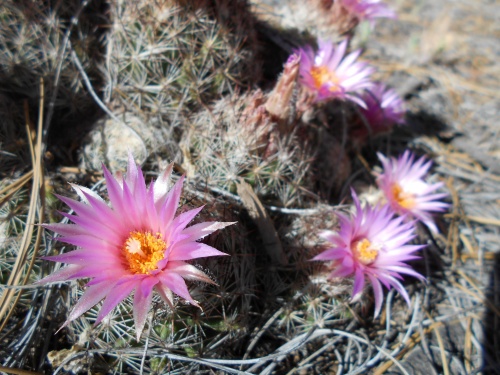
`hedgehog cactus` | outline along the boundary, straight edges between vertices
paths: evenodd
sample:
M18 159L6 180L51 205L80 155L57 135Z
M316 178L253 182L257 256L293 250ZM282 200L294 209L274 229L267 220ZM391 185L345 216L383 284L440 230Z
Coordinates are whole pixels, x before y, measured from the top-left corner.
M66 28L66 21L62 13L69 13L68 9L55 8L51 9L44 2L34 1L6 1L0 2L0 36L0 80L4 89L15 91L18 94L35 97L39 94L38 89L32 85L38 82L38 77L43 77L47 88L53 83L57 67L61 60L62 66L60 78L62 91L59 100L58 105L82 105L82 86L79 81L79 75L77 69L71 62L68 48L65 54L61 56ZM88 63L90 50L79 49L81 59ZM91 45L96 41L88 34L87 44Z
M85 132L81 119L92 117L96 112L95 103L82 84L80 74L71 57L71 49L73 48L87 73L97 88L102 77L96 68L101 54L101 37L104 31L97 25L107 23L102 19L104 0L94 1L86 7L79 1L69 1L59 2L28 0L21 1L13 0L5 0L0 2L0 70L0 86L9 96L17 99L15 105L22 111L23 98L27 100L32 114L38 110L40 93L39 82L43 77L45 92L45 107L48 109L54 95L52 120L48 139L51 144L57 143L58 147L65 146L74 141L76 131ZM6 120L4 127L11 126L24 128L24 122L16 123ZM68 126L76 121L80 126L78 131L76 126Z
M146 117L158 116L164 122L171 123L186 111L196 109L239 87L250 86L259 79L259 64L255 64L256 46L251 17L246 12L246 1L224 1L225 13L222 6L206 1L185 2L168 0L154 1L125 0L112 2L111 9L113 22L107 48L107 61L106 68L108 83L104 96L116 108L122 107Z
M241 178L245 179L253 188L258 195L280 205L286 206L303 202L307 195L307 188L303 189L310 182L309 170L312 153L308 146L292 132L280 135L278 125L265 109L266 98L258 91L251 94L233 98L226 98L216 103L212 110L200 113L193 117L191 126L183 139L181 146L184 154L184 168L192 171L192 175L209 184L221 187L231 192L235 192L235 183Z
M312 156L310 151L296 135L296 127L299 121L295 107L294 91L298 74L299 59L295 56L286 63L284 71L271 92L266 96L260 89L241 96L235 95L226 97L214 104L213 108L199 113L191 118L191 124L182 141L181 146L184 156L183 164L185 169L191 172L192 176L206 182L234 192L236 182L241 178L249 182L257 194L285 206L303 201L304 197L301 187L309 181L309 167Z
M276 15L276 22L285 27L295 27L301 30L306 30L317 37L327 38L337 40L341 35L352 34L359 23L366 20L373 26L377 18L395 18L395 12L390 9L385 3L379 0L290 0L280 5L276 5L274 12Z
M266 202L282 206L300 206L307 202L315 202L318 197L313 192L319 189L321 197L328 198L340 189L350 174L350 159L345 146L342 142L342 128L328 123L318 125L322 118L328 116L325 108L316 108L312 97L304 90L296 86L299 75L300 57L293 54L284 66L283 72L270 92L266 94L259 90L243 95L228 96L215 103L212 108L191 116L190 125L182 140L183 166L192 176L208 184L212 184L235 193L235 184L241 177L251 185L256 193Z

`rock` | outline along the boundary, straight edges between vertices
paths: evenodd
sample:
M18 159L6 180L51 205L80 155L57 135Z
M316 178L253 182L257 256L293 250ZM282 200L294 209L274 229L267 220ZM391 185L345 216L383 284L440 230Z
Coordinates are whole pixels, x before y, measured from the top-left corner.
M132 115L124 114L122 122L107 118L100 120L93 131L87 136L83 143L82 152L80 156L80 165L83 169L96 170L100 170L103 162L113 172L122 171L126 169L128 158L128 153L131 152L134 156L136 161L140 163L144 161L148 155L146 144L154 138L152 130L144 126L144 121L138 117Z

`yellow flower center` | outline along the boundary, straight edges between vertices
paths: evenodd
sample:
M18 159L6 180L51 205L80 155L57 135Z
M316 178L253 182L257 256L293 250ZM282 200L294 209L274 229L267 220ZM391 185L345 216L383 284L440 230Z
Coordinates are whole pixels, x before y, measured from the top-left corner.
M124 244L123 250L125 257L128 262L129 269L132 273L139 274L148 274L149 272L157 269L157 263L164 258L167 245L159 233L155 234L155 235L149 232L132 231Z
M360 262L365 265L373 263L377 257L381 246L377 245L373 245L369 240L365 238L365 239L358 241L354 242L352 246L352 251L355 258Z
M399 184L394 184L392 188L392 193L394 198L399 205L400 206L406 209L411 209L416 206L415 195L404 191Z
M310 73L313 79L315 85L317 89L320 89L324 84L328 83L331 85L329 89L331 91L336 91L339 83L339 79L335 73L331 71L325 66L315 66L311 68Z

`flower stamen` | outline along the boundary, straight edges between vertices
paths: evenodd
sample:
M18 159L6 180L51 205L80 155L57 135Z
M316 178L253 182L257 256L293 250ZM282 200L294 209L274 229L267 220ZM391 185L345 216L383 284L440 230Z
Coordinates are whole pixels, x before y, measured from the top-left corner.
M142 257L146 257L145 253L141 250L141 245L140 241L135 238L131 237L126 241L126 250L131 254L138 254L142 256Z
M328 84L330 85L329 90L331 91L335 91L339 85L339 79L335 73L331 71L325 66L315 66L311 68L310 74L313 80L316 88L320 89L323 85Z
M167 245L159 233L153 234L149 232L132 231L124 244L123 251L126 259L128 263L129 269L132 273L139 274L147 274L157 269L157 263L165 257L165 252Z
M394 198L398 204L402 207L406 209L410 209L414 208L416 204L415 195L404 191L400 185L396 183L392 186L392 193Z
M364 265L368 265L374 262L378 255L381 246L372 244L368 239L364 238L363 240L357 241L352 244L352 251L355 258Z

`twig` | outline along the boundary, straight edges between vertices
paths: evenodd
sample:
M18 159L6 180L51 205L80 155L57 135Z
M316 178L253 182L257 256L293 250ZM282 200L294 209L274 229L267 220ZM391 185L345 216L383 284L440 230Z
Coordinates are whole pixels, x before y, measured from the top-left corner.
M284 214L290 214L304 216L314 215L320 213L321 211L320 209L316 208L304 209L292 208L288 208L273 206L264 205L267 209L274 212L278 212Z
M2 195L9 191L14 192L18 190L23 186L32 178L33 174L33 170L31 170L18 179L14 182L4 188L0 190L0 195ZM3 203L3 198L0 202L0 207Z
M279 308L273 315L264 325L255 336L252 340L250 344L248 346L243 357L244 361L247 358L254 347L266 331L279 316L283 311L283 308Z
M434 326L433 324L433 330L436 335L437 340L440 351L443 370L444 375L448 375L450 374L449 369L449 367L443 340L441 335L439 331L439 327ZM432 320L432 318L427 312L428 318Z
M3 372L10 374L17 375L43 375L43 373L38 372L34 372L26 370L8 367L0 366L0 371Z
M118 118L102 101L99 97L94 90L92 85L79 59L74 50L72 50L71 53L72 59L77 68L78 69L87 88L92 97L102 110L115 121L125 126L131 130L142 142L144 149L145 154L145 142L141 136L137 132L137 131L123 121Z

